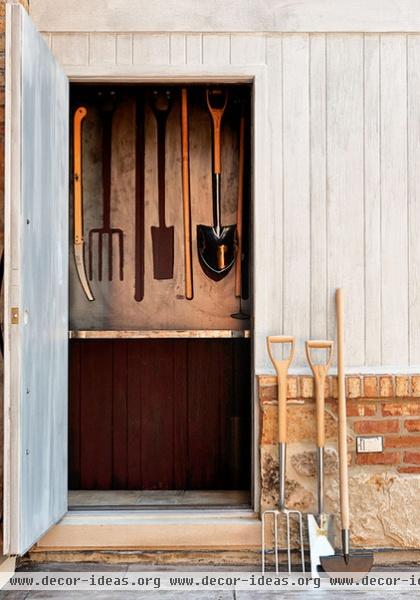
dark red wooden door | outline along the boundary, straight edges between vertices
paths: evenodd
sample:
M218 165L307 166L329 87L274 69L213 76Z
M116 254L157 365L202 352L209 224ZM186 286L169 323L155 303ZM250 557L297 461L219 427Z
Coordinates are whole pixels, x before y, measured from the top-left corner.
M250 482L250 440L251 414L250 385L250 340L207 340L73 340L70 344L69 489L146 489L197 490L248 489Z

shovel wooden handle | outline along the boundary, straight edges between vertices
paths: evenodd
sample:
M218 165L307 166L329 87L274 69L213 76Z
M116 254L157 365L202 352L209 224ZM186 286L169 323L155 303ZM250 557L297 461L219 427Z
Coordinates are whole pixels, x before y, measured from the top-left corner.
M73 170L74 192L74 243L79 244L83 243L83 217L82 194L82 123L87 114L87 109L82 106L76 109L73 120Z
M187 88L181 89L181 113L182 161L183 206L184 236L184 256L185 278L185 296L190 301L193 297L192 256L191 241L191 218L190 195L189 151L188 103L188 97Z
M295 338L288 336L267 336L267 345L268 353L276 371L278 386L278 443L286 443L287 437L287 373L294 356L295 350ZM273 348L274 344L290 345L289 356L285 359L278 359L274 357Z
M338 380L338 424L339 466L340 498L340 506L342 529L349 529L350 524L349 507L348 474L347 449L347 426L346 403L344 360L344 308L343 291L337 288L336 295L337 342L337 358Z
M305 347L308 363L313 373L315 383L316 399L316 415L317 431L316 435L317 445L318 448L323 448L325 444L325 382L332 360L333 346L333 342L329 340L316 341L313 340L305 342ZM328 354L327 361L322 364L316 364L312 359L311 352L315 349L328 349Z
M221 126L223 115L227 105L228 95L226 91L220 90L215 90L213 91L207 90L206 94L207 106L213 121L214 134L213 137L214 144L213 151L213 171L215 175L221 174ZM216 95L223 95L223 105L220 107L213 107L211 103L211 96Z

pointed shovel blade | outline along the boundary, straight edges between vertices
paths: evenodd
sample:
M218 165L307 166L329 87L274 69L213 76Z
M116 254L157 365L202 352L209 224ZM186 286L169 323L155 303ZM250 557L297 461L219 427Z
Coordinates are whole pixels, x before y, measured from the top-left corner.
M173 278L174 253L174 227L158 226L160 227L152 226L151 229L153 253L153 267L154 279L160 280L171 279Z
M204 272L207 276L215 281L219 281L229 273L235 262L237 245L236 234L236 225L222 226L218 232L215 227L203 225L197 225L197 239L198 253L200 264Z

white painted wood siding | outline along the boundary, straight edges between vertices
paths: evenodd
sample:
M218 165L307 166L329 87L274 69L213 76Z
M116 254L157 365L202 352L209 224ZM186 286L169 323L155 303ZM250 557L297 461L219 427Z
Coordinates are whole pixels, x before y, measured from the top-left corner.
M153 72L178 77L190 73L239 72L260 68L265 69L264 115L259 118L264 130L264 142L259 148L266 166L264 185L256 183L257 267L255 295L255 364L257 372L269 371L264 338L271 333L295 334L299 347L295 368L305 367L303 345L306 338L334 337L334 289L342 285L346 291L347 364L356 371L417 370L420 366L420 242L417 224L420 214L420 35L413 33L287 33L279 35L191 33L116 33L46 32L45 37L70 76L153 77ZM258 193L267 184L267 203Z

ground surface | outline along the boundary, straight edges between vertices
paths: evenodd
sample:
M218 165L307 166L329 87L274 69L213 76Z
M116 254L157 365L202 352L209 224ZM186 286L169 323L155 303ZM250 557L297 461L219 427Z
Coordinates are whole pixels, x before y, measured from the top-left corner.
M135 600L180 600L184 598L191 600L272 600L279 598L286 600L334 600L339 597L345 600L361 600L367 597L373 600L394 600L398 598L405 600L420 599L420 586L418 591L396 591L388 588L380 591L341 591L343 592L314 590L278 592L234 591L201 591L197 592L151 591L128 592L124 591L96 591L92 592L80 591L22 591L18 592L6 591L0 591L0 599L11 600L53 599L62 600L84 598L88 595L97 600L108 599ZM31 571L60 571L73 572L82 571L117 572L122 574L128 572L175 571L205 571L205 567L167 567L137 564L73 563L27 563L18 568L18 572ZM417 571L420 578L420 565L411 565L400 565L393 570L386 566L386 571L403 571L412 572ZM219 567L214 571L250 571L250 568L223 568ZM373 570L385 571L385 568L378 568Z

